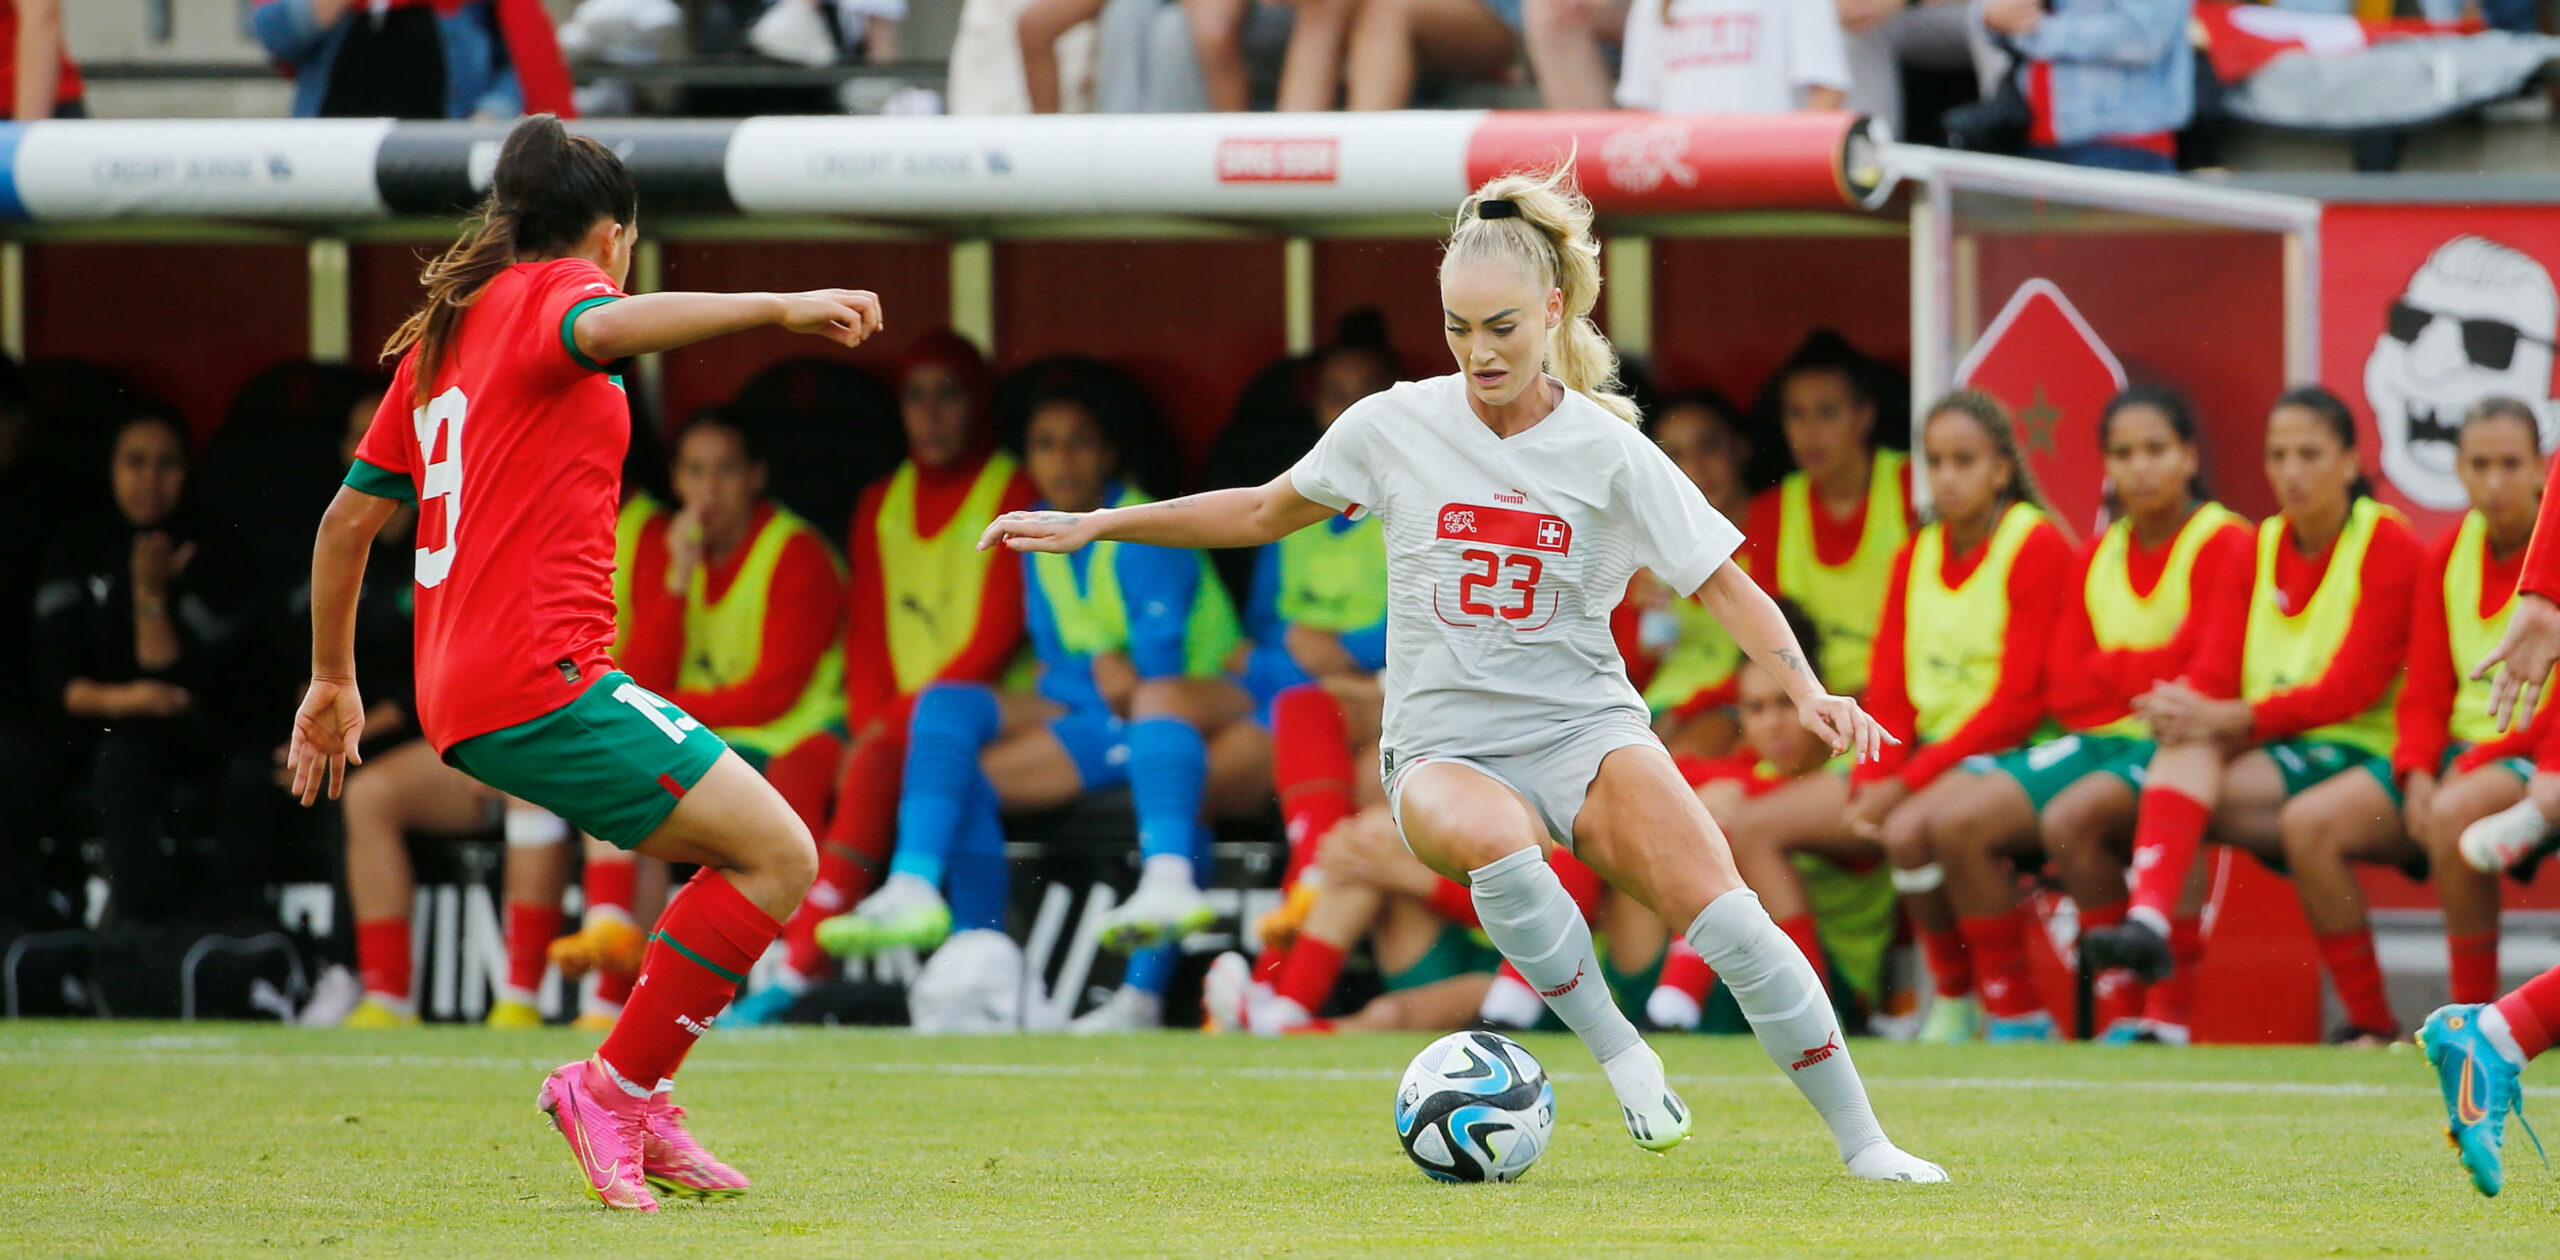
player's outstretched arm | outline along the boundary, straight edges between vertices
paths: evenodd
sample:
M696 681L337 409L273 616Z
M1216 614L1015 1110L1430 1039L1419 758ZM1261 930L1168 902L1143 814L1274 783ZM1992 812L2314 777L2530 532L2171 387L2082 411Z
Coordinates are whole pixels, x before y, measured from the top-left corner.
M571 331L580 352L592 362L604 363L629 356L671 350L722 335L759 327L778 326L852 347L884 327L879 299L870 291L826 289L794 294L665 292L638 295L596 305L579 313Z
M981 536L981 551L1001 544L1017 551L1071 552L1095 541L1112 540L1182 548L1228 548L1260 546L1328 518L1334 510L1298 495L1287 472L1261 486L1224 489L1159 502L1080 513L1041 511L1009 513L996 519Z
M399 502L342 486L324 515L315 540L311 585L313 629L312 678L294 721L286 755L294 795L307 807L324 788L331 799L339 797L347 764L362 762L357 750L363 727L364 706L355 682L354 629L358 596L372 542Z
M1825 739L1835 753L1854 751L1861 761L1876 759L1885 743L1899 743L1851 698L1829 693L1812 671L1803 650L1775 601L1729 559L1702 584L1697 595L1749 657L1781 681L1798 707L1801 722Z

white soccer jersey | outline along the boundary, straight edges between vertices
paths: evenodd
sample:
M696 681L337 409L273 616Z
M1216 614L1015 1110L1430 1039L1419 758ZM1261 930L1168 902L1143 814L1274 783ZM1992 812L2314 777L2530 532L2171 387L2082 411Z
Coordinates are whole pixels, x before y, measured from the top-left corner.
M1642 432L1572 390L1547 418L1509 439L1497 436L1470 410L1463 376L1395 385L1346 409L1290 474L1299 495L1338 510L1365 509L1382 519L1387 549L1389 602L1383 747L1393 758L1509 755L1542 747L1564 725L1622 712L1644 721L1647 707L1628 680L1608 619L1637 568L1648 568L1686 597L1737 550L1742 536Z

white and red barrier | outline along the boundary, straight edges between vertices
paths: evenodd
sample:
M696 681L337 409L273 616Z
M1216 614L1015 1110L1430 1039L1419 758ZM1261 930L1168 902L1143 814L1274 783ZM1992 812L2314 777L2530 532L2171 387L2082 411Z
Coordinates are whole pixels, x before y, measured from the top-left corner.
M1890 190L1880 125L1851 113L1742 116L1456 111L1381 113L998 117L771 117L734 121L603 121L576 126L621 151L641 182L644 203L659 211L918 218L1144 214L1265 216L1448 213L1474 185L1499 172L1575 159L1582 186L1603 213L1874 208ZM0 217L51 221L143 217L332 221L455 211L485 190L502 125L341 120L209 120L168 122L55 121L0 126Z

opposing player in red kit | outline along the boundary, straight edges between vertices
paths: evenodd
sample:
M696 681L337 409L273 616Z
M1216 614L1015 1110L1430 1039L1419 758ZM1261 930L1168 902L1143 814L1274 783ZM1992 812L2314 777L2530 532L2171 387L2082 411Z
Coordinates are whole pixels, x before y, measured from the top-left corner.
M655 1211L653 1191L699 1199L736 1197L749 1183L693 1141L669 1095L676 1069L808 889L816 867L811 835L779 794L708 729L614 668L614 534L629 407L608 363L754 327L779 326L851 347L882 327L878 299L868 292L623 295L636 235L637 192L612 151L537 114L509 133L476 227L424 273L427 301L392 338L385 353L404 351L391 388L320 528L313 557L313 673L289 742L293 789L307 805L323 790L336 798L364 723L351 644L356 596L371 539L399 502L416 499L416 676L420 727L445 760L498 789L541 805L616 846L704 868L661 914L628 1004L596 1055L551 1072L537 1102L567 1140L593 1195L609 1207Z

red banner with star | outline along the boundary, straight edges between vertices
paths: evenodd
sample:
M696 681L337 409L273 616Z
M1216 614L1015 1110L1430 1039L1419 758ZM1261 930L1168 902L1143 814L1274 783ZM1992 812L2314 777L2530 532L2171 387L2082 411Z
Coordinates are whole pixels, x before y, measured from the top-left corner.
M1998 399L2012 414L2016 444L2061 527L2075 538L2094 531L2102 517L2105 486L2096 428L2106 403L2124 387L2126 378L2121 364L2055 284L2039 277L2020 285L1954 374L1957 385L1980 389Z

